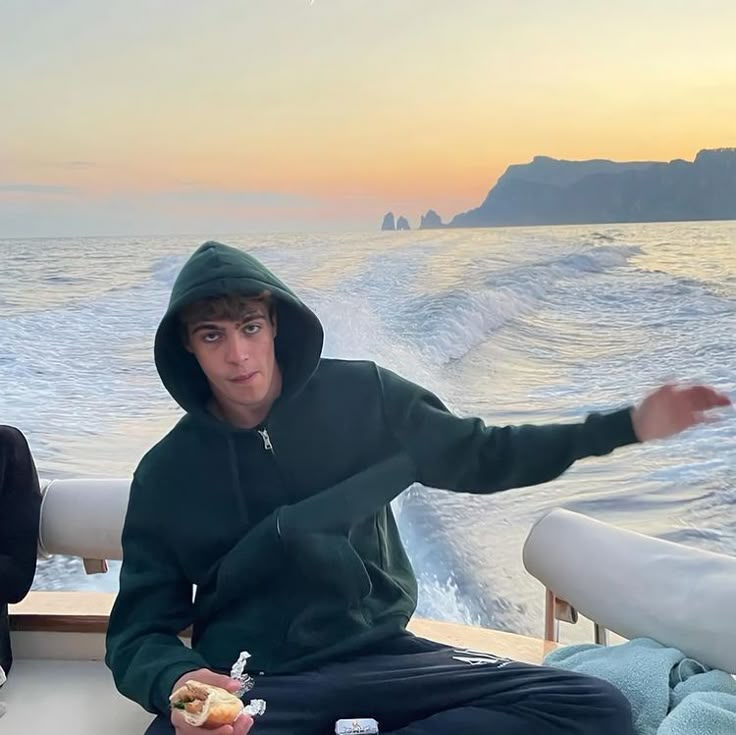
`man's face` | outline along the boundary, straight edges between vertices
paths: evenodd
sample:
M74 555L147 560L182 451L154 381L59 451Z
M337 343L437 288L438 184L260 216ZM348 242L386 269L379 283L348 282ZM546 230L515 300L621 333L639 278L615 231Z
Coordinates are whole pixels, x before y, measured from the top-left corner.
M269 315L268 305L260 301L249 301L236 321L228 319L205 319L187 324L187 348L197 359L210 384L214 396L221 409L229 416L249 420L249 414L255 416L255 421L259 423L280 391L280 375L275 357L274 341L276 334L276 320Z

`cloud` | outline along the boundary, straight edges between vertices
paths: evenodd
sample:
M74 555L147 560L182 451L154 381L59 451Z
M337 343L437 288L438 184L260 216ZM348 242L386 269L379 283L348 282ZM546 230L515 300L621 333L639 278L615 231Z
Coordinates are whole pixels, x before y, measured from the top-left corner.
M28 183L0 183L0 193L38 194L73 194L77 192L77 188L68 186Z

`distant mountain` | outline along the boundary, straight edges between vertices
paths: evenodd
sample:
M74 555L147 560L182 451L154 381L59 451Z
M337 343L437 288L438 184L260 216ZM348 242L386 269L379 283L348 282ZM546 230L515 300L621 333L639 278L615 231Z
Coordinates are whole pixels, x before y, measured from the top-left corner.
M616 162L605 160L569 161L537 155L531 163L510 165L479 207L457 215L446 225L432 209L421 217L420 229L517 225L589 224L600 223L736 219L736 148L700 150L693 162L678 159L670 162Z
M568 161L539 156L530 163L509 167L478 208L456 215L446 227L472 227L514 225L590 224L595 223L736 219L736 148L701 150L693 162L674 160L670 162L640 162L618 163L606 160Z

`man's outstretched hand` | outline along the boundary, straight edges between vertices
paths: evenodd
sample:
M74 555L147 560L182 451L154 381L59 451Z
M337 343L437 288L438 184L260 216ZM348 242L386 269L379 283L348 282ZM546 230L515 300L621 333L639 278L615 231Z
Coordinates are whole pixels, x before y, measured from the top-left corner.
M708 420L707 412L713 409L732 405L732 401L727 395L707 386L683 386L668 384L654 391L632 410L632 421L634 430L638 439L643 442L664 438L678 433Z

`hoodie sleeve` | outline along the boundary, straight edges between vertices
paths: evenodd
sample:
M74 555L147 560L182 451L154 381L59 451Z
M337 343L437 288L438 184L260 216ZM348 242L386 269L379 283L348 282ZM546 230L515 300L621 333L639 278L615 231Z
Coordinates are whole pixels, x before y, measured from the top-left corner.
M184 673L209 666L202 657L183 644L177 635L193 621L193 586L183 575L161 529L163 524L154 502L154 488L145 486L134 476L122 538L123 556L119 592L111 614L108 628L106 660L120 692L152 713L165 714L168 710L168 698L174 684Z
M0 427L0 605L16 603L23 599L31 587L36 567L40 506L41 498L37 474L30 449L22 433L11 427Z
M386 421L399 442L412 456L418 467L420 483L431 487L473 493L490 493L507 489L535 485L555 479L563 473L577 460L590 456L600 456L608 454L618 447L637 442L629 407L608 414L592 413L582 423L488 427L479 418L460 418L452 414L438 398L430 392L383 368L377 368Z

